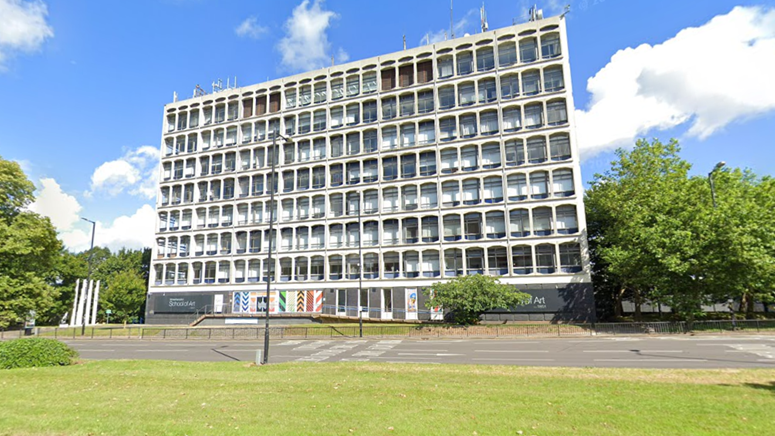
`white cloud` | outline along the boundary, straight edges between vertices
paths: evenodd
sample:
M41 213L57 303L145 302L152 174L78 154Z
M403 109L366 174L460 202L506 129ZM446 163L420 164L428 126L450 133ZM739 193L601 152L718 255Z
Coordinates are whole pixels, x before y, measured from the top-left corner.
M235 32L238 36L242 37L246 37L254 39L258 39L264 34L268 32L268 27L259 25L256 17L249 17L242 22L239 26L235 28Z
M80 220L79 213L82 208L75 197L63 192L59 184L53 178L44 178L40 180L40 187L37 193L35 202L30 205L29 210L50 218L53 225L58 229L69 229Z
M97 220L95 232L95 246L107 247L114 251L123 248L140 249L144 247L151 247L154 242L154 230L156 223L156 213L153 206L146 204L137 209L132 216L120 216L116 218L108 225ZM88 249L91 241L91 224L84 221L80 227L73 226L65 231L60 231L60 237L69 250L77 252Z
M287 69L293 71L309 71L330 65L331 51L331 45L328 40L327 31L333 20L340 16L334 12L322 9L323 0L315 0L312 4L309 0L305 0L293 10L291 17L284 24L286 34L279 42L277 47L282 57L281 64ZM350 58L341 47L336 50L337 61L341 63Z
M456 38L464 36L465 33L477 33L480 29L480 13L479 9L470 9L462 18L453 24L454 33ZM425 33L418 45L434 44L452 38L449 34L449 28L436 31L430 31Z
M0 0L0 70L5 69L5 62L13 52L33 52L39 49L45 40L54 36L53 30L45 20L48 13L46 4L41 1L24 2L20 0Z
M103 163L92 174L90 191L85 194L90 196L96 193L103 193L109 196L115 196L123 192L149 199L155 198L158 179L159 150L155 147L149 146L141 146L135 150L131 150L119 159Z
M586 110L577 110L575 114L580 148L584 158L599 152L633 144L635 138L654 130L666 130L689 122L688 135L704 139L733 122L743 120L775 109L775 28L775 9L758 7L736 7L729 14L717 16L700 27L684 29L671 39L654 46L646 44L618 51L606 66L588 80L587 89L591 96L590 104Z

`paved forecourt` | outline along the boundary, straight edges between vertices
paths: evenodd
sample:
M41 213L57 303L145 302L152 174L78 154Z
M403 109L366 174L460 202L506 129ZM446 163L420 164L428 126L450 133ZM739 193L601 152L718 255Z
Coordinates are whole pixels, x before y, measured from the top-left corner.
M726 336L693 336L582 338L500 339L421 340L411 339L274 340L270 344L270 363L295 361L306 362L324 362L353 361L470 364L493 364L535 366L616 367L651 368L743 368L762 367L775 368L775 336L756 336L730 335ZM151 359L193 361L256 361L256 351L264 348L261 341L190 341L64 340L80 352L81 357L88 359Z

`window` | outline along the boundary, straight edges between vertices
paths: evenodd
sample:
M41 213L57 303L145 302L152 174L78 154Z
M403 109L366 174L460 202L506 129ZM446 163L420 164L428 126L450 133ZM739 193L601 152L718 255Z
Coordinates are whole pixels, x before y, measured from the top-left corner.
M505 132L513 132L518 131L521 127L521 111L519 107L511 107L503 109L503 126Z
M343 138L341 135L337 135L330 138L331 146L331 157L333 158L337 157L342 156L344 152L343 145Z
M499 203L503 201L503 194L502 179L499 177L489 177L484 179L483 188L484 186L484 195L485 203Z
M444 251L445 276L456 276L463 275L463 261L462 250L458 249L448 249Z
M353 76L347 77L346 82L347 80L347 96L350 97L357 96L360 92L360 80L359 76L355 75Z
M480 120L481 128L480 130L482 135L491 135L499 133L498 120L498 114L496 110L491 110L480 113Z
M553 232L553 224L551 207L539 207L534 209L533 210L533 230L535 235L544 236L551 235Z
M533 95L537 94L541 92L540 83L540 73L536 70L532 70L523 73L522 78L523 92L524 90L525 95Z
M482 146L482 158L483 168L488 169L497 168L501 166L501 160L500 145L497 143L492 143Z
M293 143L286 143L282 145L282 146L284 158L283 160L285 164L293 163L294 162L295 152L295 144Z
M480 181L477 179L468 179L463 181L463 203L466 205L472 205L481 203L480 192Z
M286 109L291 109L296 107L296 92L295 88L290 90L286 90L285 92L286 100Z
M427 250L422 252L422 261L423 277L436 277L440 276L439 253L435 250Z
M544 88L546 92L550 92L559 91L564 89L564 85L563 72L562 67L558 66L559 67L551 67L544 69L543 73L544 77Z
M298 141L298 162L304 162L309 161L311 156L310 149L310 141L307 140L303 141Z
M318 83L314 85L314 103L322 103L326 101L326 83Z
M349 162L346 164L347 178L347 185L351 185L360 183L360 162Z
M310 113L306 112L308 113L303 113L299 115L299 125L298 130L299 134L305 134L310 132L311 118Z
M357 192L347 192L346 214L349 216L358 216L360 212L360 194ZM352 237L348 236L348 239L352 239ZM352 225L348 224L348 228ZM357 229L357 226L352 228ZM357 240L356 245L357 247Z
M338 100L344 97L344 85L342 79L338 79L331 82L331 90L332 100Z
M556 125L565 124L568 122L566 106L565 100L556 100L547 103L547 124L551 126Z
M519 77L516 73L511 75L503 76L501 78L501 99L510 99L515 98L519 96Z
M310 269L310 280L323 280L325 276L325 268L324 264L325 264L323 256L314 256L311 258Z
M527 147L528 163L539 163L547 161L546 142L545 138L541 136L542 137L532 137L527 140Z
M454 207L460 204L459 182L455 181L449 181L442 184L442 201L444 207Z
M364 161L363 166L363 183L369 183L376 182L378 179L378 161L375 159Z
M397 127L387 127L382 129L382 149L393 149L397 147Z
M506 141L505 146L506 166L514 166L521 165L525 163L525 152L523 142L521 139L519 139Z
M508 197L509 201L521 201L526 200L529 192L526 176L523 174L513 174L508 176L507 180L508 188Z
M483 274L484 270L484 254L483 249L479 248L470 248L466 250L466 274L470 275L477 274Z
M520 53L520 57L523 63L528 63L533 62L537 60L537 47L535 38L526 38L519 42Z
M539 103L535 104L525 105L525 127L529 129L534 128L540 128L543 124L543 105Z
M366 153L374 152L378 150L377 130L373 129L369 130L363 132L363 151Z
M404 147L415 146L415 124L405 124L400 126L401 142L401 146Z
M218 105L217 107L216 105L215 116L215 122L218 123L225 121L225 105Z
M460 116L460 131L461 137L466 138L476 136L477 132L477 124L476 115L472 114Z
M555 272L555 246L548 244L536 245L536 264L537 272L543 274L550 274Z
M363 214L374 214L379 212L378 199L378 190L369 190L364 192L364 197Z
M313 159L318 160L325 159L326 155L326 142L325 138L317 138L313 140Z
M569 169L558 169L553 172L553 194L557 197L565 197L574 195L573 171Z
M414 115L415 111L414 110L414 94L407 94L399 96L400 106L400 113L401 117Z
M476 51L477 63L477 71L488 71L494 69L495 65L493 47L485 47L480 49Z
M417 176L416 167L416 156L414 154L401 156L401 178L411 178Z
M330 176L331 180L330 184L332 187L341 186L343 183L343 171L341 163L340 164L330 166Z
M514 42L507 42L502 44L498 48L498 61L500 67L504 67L512 65L517 62L516 45Z
M436 167L436 155L435 151L426 152L420 153L420 176L428 176L435 175L437 170Z
M363 102L363 122L368 123L377 122L377 105L376 101Z
M383 256L384 270L386 278L396 278L400 276L400 269L399 254L396 252L386 252ZM392 312L392 289L383 289L384 294L384 312Z
M340 127L344 125L344 108L340 106L341 107L332 107L330 111L331 111L331 129Z
M399 243L398 234L398 220L393 219L383 221L383 244L390 245L395 245Z
M421 188L420 207L424 209L430 209L438 207L437 192L437 188L436 184L423 184Z
M559 34L553 33L554 34L543 35L541 38L541 55L544 59L557 57L561 55L560 45L560 41Z
M299 106L306 106L310 104L311 104L312 98L312 88L308 85L306 86L301 87L299 98Z
M404 269L404 275L409 278L418 277L420 268L419 255L418 251L409 251L403 253Z
M460 220L460 216L456 214L452 215L446 215L443 217L444 235L444 241L456 241L462 239L462 236Z
M427 243L434 242L438 242L439 238L438 227L438 217L423 217L422 220L422 241Z
M566 160L571 157L570 142L568 134L558 134L550 137L550 144L551 160L555 161Z
M314 112L313 119L313 127L314 131L321 131L326 129L326 110L319 110Z
M283 186L283 192L292 192L294 189L294 179L295 181L294 172L291 170L282 172Z
M475 86L473 82L469 82L458 85L458 98L461 106L467 106L476 103Z
M421 62L417 63L416 67L417 69L417 83L425 83L433 81L433 68L431 60Z
M452 173L457 172L459 168L458 157L458 153L457 149L449 148L441 151L441 170L442 174L448 174Z
M411 86L414 82L414 64L399 66L399 86L404 87Z
M341 255L333 255L329 257L329 280L339 280L342 278L343 268L343 259Z
M438 89L439 109L443 110L452 108L456 106L455 97L455 90L454 86L446 86Z
M332 216L336 217L343 216L344 212L343 198L342 194L334 194L329 197L329 209ZM336 226L331 226L333 230ZM341 230L341 225L339 227Z
M370 72L363 75L363 93L365 94L372 93L377 91L377 76L376 72Z
M382 159L383 177L383 181L394 180L398 178L398 162L397 157L387 157Z
M312 219L325 217L325 196L314 196L312 203ZM317 247L313 246L312 248L323 248L321 247ZM314 238L314 229L313 227L313 240Z
M516 209L509 212L510 232L511 236L517 238L529 236L531 232L529 214L528 209Z
M391 90L395 88L396 84L395 69L391 67L390 69L382 70L381 73L381 87L383 91Z
M309 169L304 168L297 171L298 185L298 190L305 190L309 189L310 180Z
M356 103L347 106L346 111L346 122L348 126L354 125L360 123L360 105Z
M556 220L557 232L560 234L572 234L578 232L578 225L576 207L572 205L565 205L556 207Z
M403 238L405 244L413 244L419 242L419 226L417 218L407 218L403 220Z
M471 52L464 52L457 54L457 75L465 75L469 74L473 72L473 56Z
M396 97L388 97L382 99L382 120L389 120L394 118L397 116L396 103Z
M533 270L532 251L530 246L522 245L524 246L516 246L512 247L512 263L513 273L518 275L531 274Z
M530 173L531 199L538 199L547 198L548 194L547 183L548 176L546 172L540 171L538 172Z
M457 130L456 121L455 117L448 117L446 118L442 118L439 122L440 137L440 141L447 141L454 140L457 135Z
M418 107L418 113L422 114L429 113L434 111L434 100L433 91L423 91L418 93L417 101Z
M560 244L559 246L560 264L561 272L570 273L580 272L582 270L580 245L576 243L569 243L565 244Z
M453 60L452 56L442 57L437 59L437 63L438 77L441 79L450 77L454 74L453 67Z
M425 121L419 123L419 127L418 142L419 145L430 144L435 143L435 125L434 121Z
M491 102L497 100L497 88L496 84L495 79L483 79L478 82L478 86L479 90L478 99L479 103L486 103Z
M488 275L498 276L508 274L508 259L506 247L492 247L487 249L488 257Z
M476 145L464 147L461 151L461 159L462 167L463 171L473 171L479 167L478 160L478 150Z
M347 154L352 155L359 154L361 150L360 137L360 133L354 132L356 133L349 133L346 138L347 142Z

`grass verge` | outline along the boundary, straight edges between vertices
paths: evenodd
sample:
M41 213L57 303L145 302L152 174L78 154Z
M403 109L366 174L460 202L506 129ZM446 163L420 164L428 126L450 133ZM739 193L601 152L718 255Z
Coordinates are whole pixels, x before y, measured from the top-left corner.
M702 435L775 434L775 370L652 370L396 364L356 363L309 364L303 363L256 367L238 362L198 363L159 361L91 361L69 367L7 370L0 373L0 435L353 435L660 435L665 434Z

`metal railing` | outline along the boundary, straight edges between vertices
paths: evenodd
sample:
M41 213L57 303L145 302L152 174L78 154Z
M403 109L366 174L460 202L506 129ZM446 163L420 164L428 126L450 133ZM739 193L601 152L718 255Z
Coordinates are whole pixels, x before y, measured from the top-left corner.
M690 328L687 322L597 323L593 324L513 324L462 326L451 326L422 324L414 325L363 325L363 336L369 338L502 338L525 337L569 337L630 335L661 335L694 333L727 334L732 332L755 333L775 333L775 320L742 320L736 321L695 321ZM81 327L37 327L28 332L32 335L60 339L123 339L196 340L263 340L264 327L243 326L235 327L176 327L143 325L139 326L87 327L81 336ZM308 326L277 326L269 328L270 337L276 339L322 339L359 337L359 325L354 324ZM0 331L0 339L14 339L26 336L27 332L23 330Z

